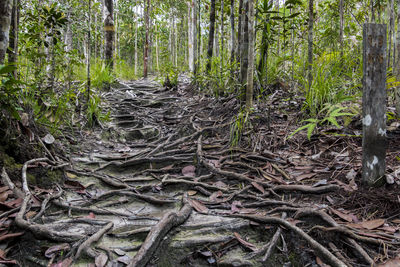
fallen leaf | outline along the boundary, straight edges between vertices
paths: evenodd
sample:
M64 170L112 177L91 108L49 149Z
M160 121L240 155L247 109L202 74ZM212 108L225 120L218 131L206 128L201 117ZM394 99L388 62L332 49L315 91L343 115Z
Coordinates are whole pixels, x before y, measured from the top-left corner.
M333 213L342 219L348 222L353 222L353 220L352 216L349 215L339 211L332 208L330 208L331 212Z
M191 190L190 190L187 192L189 196L192 196L197 194L197 191Z
M9 192L7 191L0 193L0 202L2 202L6 201L9 195Z
M108 256L104 253L100 253L95 259L95 266L98 267L104 267L106 264L108 260Z
M117 261L121 262L127 265L130 263L131 259L132 258L126 255L118 258L117 257Z
M0 236L0 241L2 241L9 238L12 238L23 235L24 233L25 232L9 233L6 232L6 234Z
M383 225L385 221L384 219L376 219L374 220L361 222L360 225L364 228L370 230L376 229L377 228Z
M264 194L265 193L265 189L259 184L255 182L252 182L251 184L262 193Z
M379 264L378 267L396 267L400 266L400 259L398 258L394 259L393 259L386 262L382 264Z
M215 192L209 197L210 201L216 201L217 199L218 198L222 196L223 195L222 191L217 191Z
M93 212L90 212L89 215L88 215L84 218L95 219L96 216L95 215Z
M246 241L242 238L241 237L237 232L234 232L234 234L236 238L239 242L240 243L247 248L248 248L253 251L256 251L257 249L257 247L253 244L250 243Z
M317 182L318 183L313 184L313 187L319 187L317 186L327 185L327 180L325 179L323 179Z
M301 181L307 179L309 179L315 176L317 174L315 173L305 173L307 174L303 174L295 177L296 181Z
M45 251L45 256L48 258L52 258L55 253L61 251L69 251L70 249L70 245L68 243L64 243L62 244L56 245L49 248Z
M0 193L2 193L9 190L9 187L7 186L2 186L4 187L0 187Z
M182 169L182 174L185 176L191 177L195 177L195 170L196 170L195 166L191 165L187 166Z
M76 175L72 173L66 172L66 176L71 179L73 179L77 178L77 175Z
M395 219L391 221L393 223L400 224L400 219Z
M189 199L189 203L197 212L206 214L208 213L208 209L205 205L198 201L193 199Z
M380 227L379 230L383 230L383 231L391 233L395 233L398 229L398 228L390 226L383 226L385 227Z
M26 218L30 219L30 218L34 217L37 213L36 211L30 211L25 214Z
M43 142L49 145L54 143L55 139L54 136L50 135L52 134L47 134L46 136L42 138Z
M218 181L214 183L214 187L215 186L219 188L227 188L228 186L224 183L222 181Z
M231 204L231 209L232 213L235 213L240 211L239 207L237 206L241 206L241 202L239 201L233 201L232 206Z
M322 267L329 267L331 266L326 264L318 257L316 257L316 261L319 266Z
M120 249L114 249L114 252L119 256L121 256L126 255L126 252Z

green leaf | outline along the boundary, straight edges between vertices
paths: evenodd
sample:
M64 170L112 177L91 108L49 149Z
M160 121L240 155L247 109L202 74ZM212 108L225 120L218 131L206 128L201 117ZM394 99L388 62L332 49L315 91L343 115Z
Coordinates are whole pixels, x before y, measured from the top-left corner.
M12 65L8 65L4 66L5 65L0 65L0 75L8 73L10 73L16 69L16 66Z

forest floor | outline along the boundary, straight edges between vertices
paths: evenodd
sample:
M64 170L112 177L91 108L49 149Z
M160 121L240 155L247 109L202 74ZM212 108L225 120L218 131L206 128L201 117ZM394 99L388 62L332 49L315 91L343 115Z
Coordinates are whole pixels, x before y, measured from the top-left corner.
M67 164L55 163L45 158L28 161L22 167L22 182L13 181L23 189L12 188L13 182L6 179L7 174L2 173L1 201L0 264L13 264L16 259L21 266L71 266L113 266L261 266L369 266L389 261L386 266L399 266L400 230L400 202L396 174L400 141L397 131L389 131L388 170L393 173L394 184L377 189L366 189L360 185L361 152L360 123L354 122L347 129L323 131L308 140L303 133L287 138L296 128L301 113L300 100L279 85L265 102L259 103L250 117L239 146L231 147L232 122L241 107L235 97L216 99L197 92L183 76L177 89L169 90L150 80L123 82L103 95L107 109L111 111L112 121L92 130L65 129L61 144L64 153L58 157L70 159ZM62 184L56 187L41 188L28 183L35 169L54 167L53 163L64 170Z

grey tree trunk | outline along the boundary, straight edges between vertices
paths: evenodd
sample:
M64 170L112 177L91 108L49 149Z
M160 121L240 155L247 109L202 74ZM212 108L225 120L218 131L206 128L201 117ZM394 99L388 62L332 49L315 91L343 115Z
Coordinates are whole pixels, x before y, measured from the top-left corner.
M143 59L144 57L143 68L143 74L144 78L147 78L148 72L148 60L149 40L149 32L150 24L149 26L150 20L149 16L150 6L150 0L145 0L145 10L144 14L145 24L145 39L144 50L144 54Z
M198 51L198 43L197 38L198 34L197 25L197 7L196 0L192 0L192 24L192 35L193 41L192 39L193 49L193 73L196 74L197 72Z
M231 32L231 53L230 62L233 63L235 59L235 51L236 47L235 38L235 5L235 0L231 0L230 7L230 14Z
M243 28L243 37L241 51L241 83L244 87L245 86L247 82L248 61L249 47L249 0L244 0L244 5L245 9L244 16L243 15L244 21L242 22Z
M397 80L399 81L400 79L400 28L398 25L397 30L395 44L395 57L393 70ZM400 87L399 85L396 89L395 98L396 114L399 118L400 114ZM400 1L398 1L397 12L397 23L399 26L400 20Z
M207 63L206 68L207 72L210 72L211 70L211 64L213 53L214 34L215 30L215 0L211 0L210 15L209 37L208 42L207 59Z
M391 66L391 62L392 56L391 58L392 45L392 41L395 29L394 18L394 0L390 0L390 6L388 11L389 13L389 33L388 46L387 61L388 59L387 67L390 68Z
M385 161L387 143L386 132L386 61L387 37L386 35L387 29L385 24L364 24L363 33L363 104L363 133L362 146L363 150L362 163L362 182L369 185L378 185L379 180L381 180L385 174L385 170L386 166Z
M374 23L376 19L375 16L375 0L370 0L371 10L371 21L369 22Z
M8 61L9 64L16 64L18 60L18 36L19 14L19 0L13 0L12 13L10 28L9 37ZM17 69L15 69L13 73L14 77L17 78Z
M7 51L9 40L9 34L11 21L12 9L12 0L1 0L0 3L0 64L4 64L5 56Z
M113 69L114 61L113 63L114 47L114 42L115 34L114 21L113 12L114 14L113 5L113 0L105 0L104 3L103 17L104 21L105 40L104 51L104 55L107 66L111 69Z
M65 47L65 51L68 52L72 51L73 45L73 38L71 27L71 11L72 7L69 7L70 10L68 11L67 16L68 21L67 26L65 33L65 37L64 41Z
M242 42L242 36L243 30L242 25L244 9L243 6L243 0L239 0L239 4L238 19L238 33L237 38L238 42L236 50L236 59L239 64L241 61Z
M339 5L340 23L339 35L340 51L340 58L343 59L343 52L344 38L343 34L344 26L344 11L343 0L339 0Z
M313 0L309 0L309 12L308 31L308 84L309 90L311 87L313 78L312 74L313 54L313 8Z
M220 66L221 70L221 75L222 73L222 71L224 59L224 0L221 0L221 23L220 41L220 50L221 62Z
M248 5L248 16L247 14L248 20L248 38L249 42L248 53L248 65L247 78L246 99L246 110L248 111L252 108L253 104L253 87L254 81L253 83L254 73L254 19L254 0L249 0Z
M89 107L90 95L91 84L90 71L91 64L90 60L91 56L91 44L90 46L91 40L91 0L89 0L88 5L88 24L87 43L87 97L86 104L87 102L87 107Z
M194 58L193 40L193 24L192 11L193 5L192 7L192 2L189 2L187 3L188 7L188 59L189 71L193 73L194 71L194 66L193 62Z
M135 61L134 70L135 76L137 76L138 60L138 27L139 23L138 19L136 16L135 34L135 44L134 61ZM138 10L136 10L136 15L137 17L138 12Z

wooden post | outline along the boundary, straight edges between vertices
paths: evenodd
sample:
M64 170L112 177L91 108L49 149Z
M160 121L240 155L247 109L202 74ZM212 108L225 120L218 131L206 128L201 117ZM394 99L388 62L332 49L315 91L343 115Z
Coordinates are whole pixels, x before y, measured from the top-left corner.
M385 160L387 143L386 142L386 78L387 62L386 58L387 44L386 33L387 35L387 28L385 24L378 24L366 23L363 28L363 121L363 136L362 145L363 149L362 168L362 182L369 185L376 185L379 179L384 176L386 167Z

